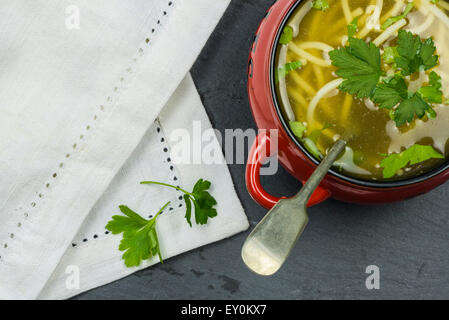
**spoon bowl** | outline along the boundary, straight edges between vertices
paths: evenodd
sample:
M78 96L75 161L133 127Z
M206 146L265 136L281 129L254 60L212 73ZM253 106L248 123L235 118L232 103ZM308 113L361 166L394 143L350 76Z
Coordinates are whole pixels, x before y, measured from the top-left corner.
M260 275L269 276L277 272L281 267L288 257L296 242L305 228L309 220L307 213L307 204L312 194L318 186L333 164L344 150L346 145L345 140L338 140L296 196L288 199L281 199L267 214L260 222L251 233L246 240L243 246L241 255L244 262L249 269Z

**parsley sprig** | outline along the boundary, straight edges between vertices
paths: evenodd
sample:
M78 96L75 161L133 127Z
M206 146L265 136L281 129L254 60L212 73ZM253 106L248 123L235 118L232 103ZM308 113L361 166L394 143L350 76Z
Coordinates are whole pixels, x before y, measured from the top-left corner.
M384 159L382 161L380 165L383 169L383 175L385 179L391 178L395 175L402 169L410 165L414 165L431 159L444 159L445 157L440 153L435 150L432 146L415 144L401 153L395 153L391 154Z
M329 52L332 64L338 68L336 74L344 79L343 83L339 87L340 90L355 95L359 98L371 97L377 84L378 84L382 74L380 49L374 43L367 43L361 39L350 37L348 46L335 50Z
M437 116L431 104L443 102L443 95L441 87L441 77L433 70L429 75L429 84L414 92L409 92L405 77L410 76L418 72L430 70L438 65L439 59L433 39L429 38L424 40L408 31L400 30L398 38L398 46L386 48L382 57L385 64L392 64L394 75L386 78L382 67L381 50L373 43L367 43L361 39L350 37L348 46L329 52L332 64L338 68L336 74L344 79L339 88L342 91L355 95L359 98L368 98L381 108L390 110L390 114L398 127L411 122L417 117L422 118L426 114L431 118Z
M168 201L157 213L152 219L148 220L124 205L119 206L120 211L125 215L114 215L110 221L106 224L106 229L115 235L124 233L119 246L119 251L125 251L122 257L127 267L135 267L140 266L142 261L146 260L158 255L160 262L163 262L156 227L156 223L159 216L170 203ZM150 181L144 181L140 184L154 184L166 186L183 192L186 206L186 213L185 217L189 225L192 227L191 217L192 211L192 203L195 210L195 223L201 225L207 224L209 218L217 217L217 212L214 207L217 203L216 201L208 191L212 185L208 180L199 179L196 183L191 193L177 186L174 186L166 183Z
M199 179L195 185L192 192L189 192L177 186L165 183L152 181L144 181L140 184L153 184L160 185L168 187L175 189L184 193L184 199L186 206L186 213L185 217L190 226L192 226L191 219L192 207L192 203L193 203L195 214L195 220L196 224L202 225L207 224L209 218L213 218L217 216L217 212L214 207L217 203L207 190L209 190L212 183L206 180Z
M435 54L436 48L433 39L431 38L424 40L408 31L400 30L398 37L398 46L397 50L399 55L395 60L397 67L402 70L402 75L407 76L422 70L427 71L438 65L439 56Z
M399 127L405 124L406 122L411 123L415 117L422 118L426 113L431 118L435 117L436 114L432 107L428 102L438 102L435 100L442 102L441 79L435 72L432 72L430 76L430 82L429 86L423 86L416 92L409 92L404 78L400 74L385 80L377 86L375 91L372 97L372 101L382 108L391 110L391 115L397 126Z
M115 235L123 233L123 237L120 243L119 248L120 251L125 251L122 257L127 267L140 266L141 262L157 255L162 263L163 261L160 250L159 242L156 229L156 220L158 217L169 204L171 202L167 202L151 220L144 219L143 217L126 206L122 205L119 207L121 212L126 216L118 215L113 216L111 221L109 221L105 228Z

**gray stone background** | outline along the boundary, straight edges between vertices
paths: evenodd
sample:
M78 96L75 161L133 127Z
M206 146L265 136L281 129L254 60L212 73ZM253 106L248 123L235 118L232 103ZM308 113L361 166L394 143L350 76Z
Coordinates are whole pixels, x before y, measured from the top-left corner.
M262 278L247 270L240 258L240 248L248 232L168 260L162 265L157 265L105 286L80 295L77 299L347 299L443 299L449 297L449 233L448 204L449 182L427 194L404 202L386 205L364 206L343 203L331 200L309 210L310 222L289 260L278 274L269 278ZM248 53L256 27L273 0L233 0L229 8L192 69L194 79L204 104L214 126L222 132L227 128L256 128L250 113L246 92L246 69ZM246 190L243 165L231 165L230 169L240 198L253 228L266 212L251 199ZM282 169L276 176L264 178L263 183L267 190L276 195L292 195L300 188L300 184ZM368 265L377 265L380 269L380 290L367 290L365 286L365 270Z

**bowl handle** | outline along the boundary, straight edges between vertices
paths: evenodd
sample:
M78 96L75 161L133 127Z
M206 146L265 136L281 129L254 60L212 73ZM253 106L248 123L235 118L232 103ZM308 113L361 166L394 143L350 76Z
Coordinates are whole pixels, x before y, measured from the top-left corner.
M246 168L246 181L247 189L252 198L262 206L270 210L281 198L275 197L267 193L263 188L260 182L260 169L266 158L271 156L270 151L270 138L265 134L259 134L256 138L250 151ZM309 207L317 204L329 199L331 195L330 191L320 186L319 186L312 195L307 205ZM281 197L285 199L287 197ZM304 181L302 181L303 185Z

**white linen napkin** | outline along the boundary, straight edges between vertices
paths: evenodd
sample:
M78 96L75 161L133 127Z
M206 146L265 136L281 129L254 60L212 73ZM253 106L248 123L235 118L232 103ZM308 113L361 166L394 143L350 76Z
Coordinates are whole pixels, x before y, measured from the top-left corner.
M121 237L105 233L105 225L112 215L119 213L117 206L123 203L147 218L157 212L166 201L172 202L158 220L157 226L163 259L166 259L181 253L222 239L247 229L249 225L238 198L233 188L233 183L226 165L221 164L203 165L190 165L176 164L175 155L170 152L180 145L174 138L177 130L184 128L191 138L200 126L202 133L214 133L192 80L189 74L177 90L125 165L118 173L109 187L92 210L72 244L65 254L52 277L39 297L41 299L55 299L66 298L87 290L112 281L159 262L158 256L146 262L139 268L126 268L120 256L124 253L117 250ZM212 181L211 192L218 202L217 206L218 216L210 220L207 225L189 227L184 217L185 213L184 201L179 198L182 194L174 190L156 186L141 186L138 181L149 180L164 181L190 189L200 177ZM217 152L217 158L224 163L220 145L216 138L203 142ZM73 283L73 276L79 276L79 287Z
M3 6L0 12L0 265L0 298L37 298L89 213L135 148L188 71L228 4L229 0L136 0L132 1L110 0L54 0L38 1L16 0Z

